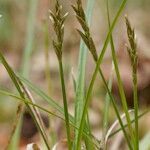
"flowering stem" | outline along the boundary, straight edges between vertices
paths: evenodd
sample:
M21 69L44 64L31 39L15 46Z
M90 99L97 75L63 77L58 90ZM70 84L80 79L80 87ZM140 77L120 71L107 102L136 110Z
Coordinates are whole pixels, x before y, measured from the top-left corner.
M61 80L62 91L63 97L63 103L64 107L65 121L66 125L67 137L68 145L68 149L71 150L71 145L70 130L69 121L68 108L66 94L65 84L64 79L64 74L62 62L60 59L59 64L59 69Z

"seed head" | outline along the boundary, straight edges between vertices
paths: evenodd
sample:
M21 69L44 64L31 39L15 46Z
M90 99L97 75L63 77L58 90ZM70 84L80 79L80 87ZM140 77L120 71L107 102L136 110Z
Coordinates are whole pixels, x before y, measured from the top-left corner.
M137 49L136 38L134 30L131 26L131 25L126 15L125 17L127 32L127 34L129 42L129 45L131 46L127 46L127 50L130 58L132 67L133 69L133 73L136 73L137 71L137 62L138 64L137 59Z
M49 9L50 15L49 17L53 25L54 30L56 34L56 40L53 40L53 46L55 50L55 52L58 58L58 60L61 60L62 58L62 49L64 34L64 22L66 18L68 15L68 13L64 13L66 14L62 15L62 7L59 3L58 0L56 0L55 9L55 11L53 12L50 10Z
M76 6L72 5L72 7L76 14L76 17L81 26L83 30L83 33L82 31L77 29L77 31L88 48L92 55L95 61L97 61L98 56L97 53L95 45L90 33L90 30L88 24L86 20L86 15L85 17L84 9L83 9L81 0L77 0Z

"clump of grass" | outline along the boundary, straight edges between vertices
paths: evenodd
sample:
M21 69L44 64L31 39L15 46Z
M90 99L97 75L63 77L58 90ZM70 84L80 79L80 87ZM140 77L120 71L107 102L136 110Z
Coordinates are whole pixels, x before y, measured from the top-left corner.
M105 40L104 45L99 55L98 55L95 44L90 32L89 21L91 16L86 17L86 13L84 11L81 0L76 0L76 6L72 6L76 14L77 19L81 26L83 31L77 29L77 30L90 53L91 53L93 58L96 65L86 93L84 93L84 83L85 85L84 77L86 61L86 55L85 46L80 49L84 51L80 53L79 59L79 70L79 78L76 85L75 79L74 81L76 96L76 103L78 103L78 100L84 100L79 104L82 104L79 111L75 110L75 117L71 116L68 111L68 104L67 100L65 84L63 66L63 58L62 56L63 52L64 30L64 23L68 13L62 15L62 7L57 0L56 0L55 11L53 12L50 11L50 16L56 36L56 40L53 40L53 45L58 61L59 65L59 69L61 84L63 99L63 108L54 100L52 99L42 91L27 80L22 77L16 75L0 52L0 59L5 67L13 82L20 95L20 97L11 94L0 90L0 93L10 96L19 100L23 101L26 106L30 112L37 126L48 149L50 149L46 132L39 114L36 108L38 108L65 121L65 125L67 134L67 142L69 150L73 149L78 150L82 149L82 136L87 137L84 139L85 145L87 150L102 149L106 149L106 142L101 144L97 142L98 140L92 135L90 126L88 118L88 109L93 88L98 72L104 84L107 94L107 98L111 101L117 117L116 122L111 126L115 126L119 123L121 128L110 134L108 129L109 134L105 135L107 128L104 124L108 124L108 119L107 115L108 113L109 105L107 102L105 108L106 112L106 116L103 121L104 127L104 135L106 140L121 130L122 130L127 143L130 150L139 150L138 120L141 116L147 113L148 111L138 116L138 109L137 86L137 58L136 43L134 29L132 29L129 21L126 16L127 33L130 45L127 48L131 62L132 70L133 85L134 99L134 116L135 116L134 120L130 120L129 110L127 104L125 95L118 67L117 57L116 56L112 33L118 19L127 1L128 0L123 0L116 15L111 24L109 16L108 5L108 0L107 1L107 11L109 28L108 33ZM123 117L121 116L115 100L113 95L111 92L111 77L110 79L110 83L107 83L100 66L102 62L104 56L109 43L110 41L112 52L112 57L116 74L118 80L119 90L122 102L124 112ZM35 103L33 98L27 87L26 88L22 82L26 83L36 94L40 96L45 100L54 108L62 115L57 115L40 106ZM70 125L72 125L77 132L75 132L75 141L73 146L71 139L71 134ZM124 125L122 119L123 121L124 115L128 123ZM135 133L132 127L132 122L135 122ZM129 134L127 134L126 128L127 126L129 130ZM88 145L87 141L89 141L91 145ZM89 12L93 12L91 8ZM80 60L82 57L85 60ZM46 52L48 55L48 48ZM89 0L88 6L91 1ZM111 127L109 131L112 131ZM82 82L79 84L80 80Z
M108 35L105 42L104 46L100 55L98 59L98 55L96 51L95 45L89 31L89 28L86 21L85 15L83 10L81 1L79 0L77 2L77 9L74 5L73 8L76 13L77 18L83 29L84 33L79 30L77 30L88 48L91 53L93 57L95 62L96 62L96 68L89 86L85 100L85 104L84 106L81 120L80 125L78 136L77 147L77 149L80 149L81 138L82 136L82 132L84 125L84 119L86 115L88 106L89 104L89 100L92 90L97 73L99 71L100 76L101 76L104 83L106 89L112 101L113 106L115 110L117 117L121 126L125 136L127 140L128 146L129 144L130 149L132 149L131 145L126 132L123 126L122 120L121 120L118 109L116 105L113 97L107 85L107 83L100 67L99 66L101 62L103 57L108 43L107 43L109 39L109 36L111 36L112 29L111 30ZM117 20L118 16L126 2L127 1L123 1L122 6L121 4L120 10L119 10L113 23ZM112 28L114 27L113 25L112 23Z
M62 91L63 96L63 100L65 116L66 125L67 137L68 145L68 149L71 150L71 140L70 133L69 118L68 107L66 93L64 77L64 74L62 60L62 50L63 46L64 30L64 22L68 14L67 12L65 15L62 15L62 7L59 3L58 0L56 0L55 11L54 13L50 11L50 18L53 24L54 30L56 34L56 40L53 40L53 46L58 59L59 65L59 69L61 81Z
M126 20L127 34L129 42L129 45L131 46L127 46L127 49L131 63L132 70L132 74L133 88L133 95L134 105L134 109L135 125L135 141L136 145L135 149L139 149L139 141L138 124L138 103L137 86L137 68L138 62L137 49L136 38L134 30L131 26L131 25L126 15L125 20Z
M135 138L132 126L131 125L131 121L130 116L128 110L127 102L124 90L123 85L121 78L120 71L119 72L118 62L116 54L115 47L112 34L111 34L110 38L110 42L112 55L113 65L114 63L114 68L115 70L118 83L118 87L119 91L122 104L124 112L125 112L126 119L128 124L128 128L130 132L131 139L134 146L135 146ZM110 23L109 9L109 5L108 0L107 1L107 16L109 28L110 28L110 25L111 21Z

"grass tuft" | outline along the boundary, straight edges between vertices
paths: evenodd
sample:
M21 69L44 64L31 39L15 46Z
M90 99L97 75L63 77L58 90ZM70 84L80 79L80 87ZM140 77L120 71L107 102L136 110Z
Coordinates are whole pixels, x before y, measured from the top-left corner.
M7 147L10 148L15 147L10 144L18 141L12 142L15 138L13 137L21 118L24 106L28 109L37 127L48 150L52 147L49 143L49 136L48 136L42 119L39 112L41 110L62 120L65 122L68 150L79 150L83 149L90 150L101 149L105 150L107 147L108 140L120 131L122 131L129 150L139 150L139 134L138 130L139 126L138 123L139 119L150 111L149 109L139 115L138 113L139 109L138 103L137 82L137 67L138 63L137 46L135 32L130 23L127 16L125 18L128 40L127 50L129 55L132 69L133 95L134 103L134 118L131 119L130 115L133 111L128 108L125 92L119 69L118 61L116 53L115 46L113 39L113 32L119 17L123 10L128 0L122 0L119 8L114 18L111 23L109 8L109 0L106 1L107 11L108 32L102 48L99 55L95 45L94 40L91 35L91 30L90 26L95 0L88 0L86 12L83 10L82 0L76 0L76 4L72 6L76 16L76 18L82 29L83 30L76 29L81 38L80 49L78 61L77 81L72 72L73 85L74 83L75 101L74 116L71 115L68 110L68 103L64 72L63 61L64 31L65 23L68 13L63 14L63 7L60 5L59 0L56 0L54 12L50 11L50 15L49 17L52 23L55 34L52 44L58 60L59 67L60 81L62 93L63 106L60 106L57 102L50 97L50 79L48 59L49 58L48 51L49 40L48 35L48 24L44 23L45 47L45 58L46 62L45 69L46 78L48 83L48 94L45 94L43 91L26 79L29 75L29 63L34 37L34 29L36 9L38 1L32 0L29 15L27 30L27 39L23 59L22 71L23 77L15 73L6 60L2 53L0 51L0 61L5 68L7 72L19 94L17 95L11 93L0 89L0 94L11 97L16 100L19 100L19 104L16 116L16 122L14 123L12 132L11 132ZM103 136L100 140L95 138L92 134L92 129L90 125L89 116L88 112L92 93L97 74L99 75L104 85L106 92L103 114L103 124L102 128ZM106 80L101 67L102 62L109 43L111 47L112 63L112 71L108 83ZM92 57L95 63L95 67L86 92L85 88L85 81L87 56L88 50ZM111 90L112 86L114 71L116 74L119 92L123 110L123 115L120 114L120 111L113 94ZM35 101L30 91L33 92L45 101L54 109L55 113L50 111L42 106L39 106ZM116 114L116 120L109 128L108 125L109 119L108 117L110 102ZM74 130L74 138L71 133L71 126ZM114 128L118 125L121 126L113 132ZM127 123L123 123L125 119ZM134 124L134 127L131 125Z

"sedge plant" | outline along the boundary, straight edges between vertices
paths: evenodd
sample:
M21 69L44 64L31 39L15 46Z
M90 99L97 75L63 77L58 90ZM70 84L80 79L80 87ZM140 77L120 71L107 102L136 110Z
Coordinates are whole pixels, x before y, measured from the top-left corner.
M129 144L130 149L132 149L129 139L125 130L123 127L123 124L119 114L119 111L115 103L115 101L108 87L107 83L100 67L99 66L95 66L97 67L95 73L92 78L91 83L88 90L87 95L85 102L85 104L83 110L80 126L78 135L77 148L78 149L80 149L80 145L82 132L84 125L84 118L87 112L88 102L89 104L89 98L91 94L92 90L92 89L96 75L97 71L99 71L100 76L101 76L104 83L104 85L112 101L112 103L116 113L119 120L119 122L122 127L122 129L127 140L128 146ZM77 29L78 32L88 48L92 55L95 62L97 63L98 59L98 56L94 42L90 34L90 31L88 25L86 21L85 15L83 10L82 5L80 0L78 0L77 3L77 5L78 7L73 6L74 11L76 12L76 16L80 24L81 25L84 32L84 33ZM104 51L106 48L105 46L104 48L100 55L101 56L103 57L104 55ZM120 6L124 6L124 5L126 1L123 1L122 5ZM117 15L118 15L120 11L119 11ZM101 59L98 60L102 60L102 57ZM111 33L110 34L111 36Z
M48 150L52 149L51 148L48 139L47 134L37 108L64 121L66 129L67 137L68 150L81 150L84 144L87 150L103 149L103 150L107 149L107 145L105 145L102 138L102 143L92 135L91 129L88 116L88 112L89 108L90 100L93 88L98 72L102 80L107 93L105 107L106 113L103 122L104 126L103 127L103 135L106 136L106 132L108 128L108 111L110 106L109 101L110 101L113 107L117 117L117 122L122 126L107 137L110 138L117 133L122 130L128 146L129 150L139 150L139 144L138 119L149 112L149 110L142 114L138 115L138 107L137 84L137 56L135 35L134 30L131 26L129 21L126 16L127 33L129 41L129 45L127 48L131 62L132 70L133 89L134 109L134 119L132 120L130 119L130 115L121 78L118 66L118 64L112 33L114 29L118 19L126 4L127 0L123 0L112 22L110 21L108 4L108 0L107 1L107 18L109 29L101 51L99 55L98 55L96 47L90 31L90 23L92 10L94 5L94 1L88 1L87 14L84 11L81 0L76 0L76 5L71 5L74 11L77 19L82 28L82 30L77 29L77 31L81 37L82 40L80 49L79 58L79 63L78 78L76 82L74 79L75 91L76 95L75 116L70 115L68 109L68 104L66 92L63 63L63 59L62 55L63 53L64 31L64 23L68 14L62 14L62 6L60 5L58 0L56 0L56 3L54 12L50 11L50 19L52 22L56 37L53 41L53 46L58 60L61 85L63 100L63 108L58 104L56 100L54 100L40 89L32 84L32 83L23 77L15 73L9 65L4 57L2 53L0 53L0 59L2 63L6 69L16 88L20 95L20 96L4 91L0 90L0 93L14 98L23 102L29 111L35 122L37 127L39 130L46 145ZM111 76L108 84L101 68L101 64L108 46L109 42L111 46L112 58L114 69L115 70L121 99L126 121L126 124L124 124L117 105L114 97L111 91L112 78ZM89 84L87 91L85 92L84 86L85 82L85 75L86 59L87 51L85 50L89 50L96 65ZM49 110L36 104L30 92L30 90L34 92L44 100L48 102L48 104L56 110L57 114L49 111ZM74 128L74 142L72 139L70 126ZM131 126L134 122L135 129ZM47 55L48 53L48 47L47 49ZM20 111L20 108L17 109ZM46 57L48 58L48 54ZM25 83L27 87L24 85Z
M131 122L130 115L129 115L127 103L125 94L122 81L121 78L120 72L119 71L118 62L116 54L115 47L113 40L113 38L112 33L110 37L110 42L112 53L112 58L114 66L114 67L116 74L118 83L118 87L119 91L122 104L124 112L125 112L127 123L128 121L128 128L130 132L130 137L131 135L132 142L135 148L135 138L132 126L131 127ZM107 12L108 24L110 28L110 20L109 11L108 0L107 2Z
M71 142L70 127L69 122L68 107L66 93L65 82L64 78L64 74L62 60L62 53L64 33L64 22L68 14L67 12L65 15L62 15L62 7L59 3L58 0L56 2L55 8L55 12L54 13L50 11L50 18L53 24L54 30L56 34L56 40L53 40L53 45L55 52L56 53L59 64L59 68L61 83L62 88L63 102L65 114L66 125L67 137L68 145L68 149L71 150Z
M135 150L138 150L139 148L139 141L138 124L138 103L137 86L137 68L138 62L137 49L136 38L134 30L131 26L131 25L127 17L127 15L125 18L126 22L127 34L129 42L129 45L131 46L127 46L127 49L131 63L132 70L132 74L133 88L133 96L134 106L134 110L135 126Z

